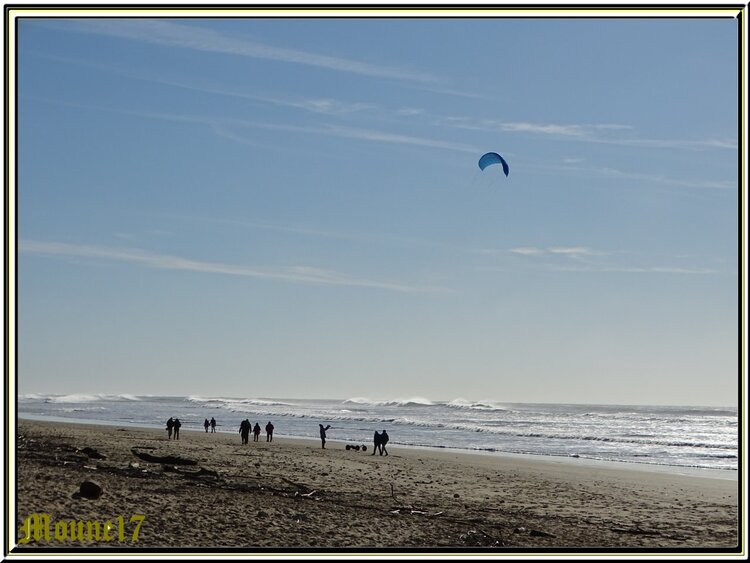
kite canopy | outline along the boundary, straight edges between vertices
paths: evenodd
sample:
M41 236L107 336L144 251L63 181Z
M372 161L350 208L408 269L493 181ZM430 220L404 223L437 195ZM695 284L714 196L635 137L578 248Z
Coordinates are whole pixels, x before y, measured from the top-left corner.
M504 158L497 153L493 152L488 152L482 156L479 160L478 164L481 170L483 170L487 167L496 164L501 164L505 175L508 176L509 172L509 167L507 163Z

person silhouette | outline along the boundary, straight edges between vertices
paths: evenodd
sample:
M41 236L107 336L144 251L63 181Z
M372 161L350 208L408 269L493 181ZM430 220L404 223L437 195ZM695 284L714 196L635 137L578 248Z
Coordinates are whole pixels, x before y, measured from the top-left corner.
M242 443L243 445L248 444L249 438L249 433L251 428L251 424L247 418L241 422L239 429L239 433L241 434Z
M205 418L204 423L204 428L206 433L208 433L208 429L210 424L207 418L206 420Z
M166 429L168 433L168 439L172 438L173 429L174 425L174 421L172 417L171 417L167 420L166 425Z
M325 428L322 424L319 424L320 432L320 436L322 444L322 449L325 449L326 437L326 431L331 428L331 425L327 425Z
M273 439L273 435L274 425L269 421L265 428L267 435L267 442L271 442Z
M179 439L179 432L181 425L179 418L175 418L174 421L173 425L174 439L177 440Z
M386 456L388 456L388 452L387 451L386 446L389 440L389 437L385 429L384 429L381 434L381 450L380 455L383 455L384 452Z
M216 423L215 419L212 416L210 423L211 429L211 433L215 433Z
M258 442L259 440L259 436L261 432L261 428L258 422L256 422L254 427L253 430L254 438L254 442Z

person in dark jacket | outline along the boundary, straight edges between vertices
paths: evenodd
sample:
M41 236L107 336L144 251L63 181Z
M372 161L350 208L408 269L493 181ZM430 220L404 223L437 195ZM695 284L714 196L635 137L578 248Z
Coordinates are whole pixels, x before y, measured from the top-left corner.
M332 427L328 424L325 428L322 424L319 424L320 432L320 436L322 444L322 448L325 449L326 435L326 431Z
M381 456L385 453L387 457L388 453L385 447L389 439L389 437L385 429L380 434L375 430L374 437L374 452L370 455L375 455L376 452L379 452Z
M380 455L383 455L383 453L387 456L388 456L388 452L387 451L386 446L389 440L389 437L385 429L384 429L381 434L381 451Z
M249 440L249 435L251 427L251 424L247 418L240 423L239 432L241 435L242 445L248 444Z

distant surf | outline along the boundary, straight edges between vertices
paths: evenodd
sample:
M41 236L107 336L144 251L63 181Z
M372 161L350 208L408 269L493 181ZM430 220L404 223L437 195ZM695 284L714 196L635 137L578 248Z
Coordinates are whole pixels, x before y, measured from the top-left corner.
M186 429L201 429L205 419L216 418L219 431L236 433L241 420L247 418L264 426L266 420L273 420L278 436L317 437L319 423L332 424L328 439L359 443L371 443L374 431L387 428L392 444L436 448L456 448L470 451L570 457L681 468L687 467L736 471L738 466L738 418L736 409L719 407L543 404L506 403L493 400L472 401L461 397L442 401L417 396L383 399L357 396L342 400L314 400L256 397L163 396L124 394L46 394L32 393L18 396L19 416L55 420L162 427L169 416L178 416Z

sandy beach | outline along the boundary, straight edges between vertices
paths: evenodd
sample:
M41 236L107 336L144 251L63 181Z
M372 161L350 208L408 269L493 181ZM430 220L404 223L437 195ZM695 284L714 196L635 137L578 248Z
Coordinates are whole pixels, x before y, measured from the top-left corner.
M16 549L47 547L58 549L91 546L121 549L140 548L233 548L243 553L270 550L375 552L386 548L407 553L440 551L483 554L516 550L588 550L600 548L640 551L730 550L738 544L738 481L589 464L573 459L550 460L508 456L469 454L388 446L389 456L372 455L372 443L366 452L345 449L345 443L330 440L323 451L318 441L275 436L273 442L260 441L242 445L239 434L182 431L179 441L168 441L165 430L56 423L20 420L17 431L17 539L24 539L25 521L31 514L49 515L49 537L43 531ZM84 535L71 540L69 522L113 523L108 539ZM99 498L80 497L80 484L90 479L103 488Z

